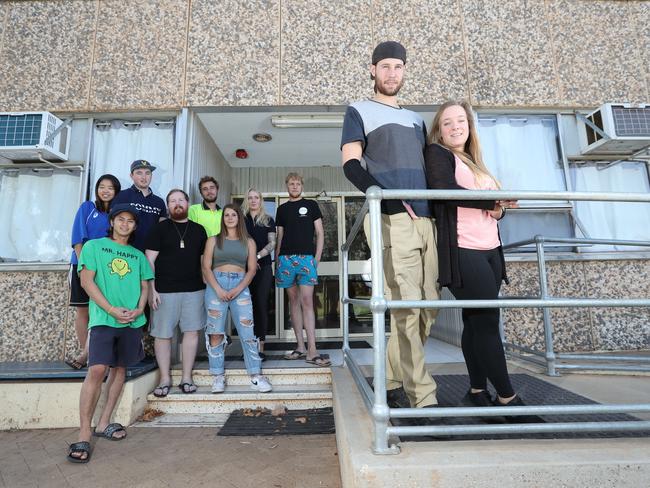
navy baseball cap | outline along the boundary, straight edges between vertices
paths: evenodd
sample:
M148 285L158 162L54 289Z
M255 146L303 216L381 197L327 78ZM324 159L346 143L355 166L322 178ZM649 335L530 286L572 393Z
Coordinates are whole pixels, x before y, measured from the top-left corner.
M157 168L154 166L149 162L145 160L141 159L132 162L130 172L132 173L137 169L142 169L142 168L151 170L152 172Z
M139 216L139 212L136 208L129 204L125 203L120 203L122 204L117 204L111 208L109 215L109 220L112 220L116 216L121 213L126 212L130 213L135 219L137 223Z

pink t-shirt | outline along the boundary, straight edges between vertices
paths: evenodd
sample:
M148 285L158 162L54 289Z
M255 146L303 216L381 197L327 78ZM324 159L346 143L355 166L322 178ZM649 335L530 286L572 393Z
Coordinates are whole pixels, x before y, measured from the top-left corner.
M462 207L457 207L457 224L458 246L465 249L487 250L494 249L500 245L497 227L497 222L486 210ZM483 178L477 181L474 174L470 169L458 156L454 156L456 164L455 175L456 182L460 185L471 190L497 190L495 182L488 178Z

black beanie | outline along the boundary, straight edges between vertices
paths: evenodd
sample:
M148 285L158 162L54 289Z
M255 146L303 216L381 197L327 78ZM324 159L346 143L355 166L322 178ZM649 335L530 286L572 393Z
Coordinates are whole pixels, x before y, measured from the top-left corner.
M406 65L406 51L403 45L395 41L386 41L377 45L372 54L372 64L375 65L380 61L387 58L400 59Z

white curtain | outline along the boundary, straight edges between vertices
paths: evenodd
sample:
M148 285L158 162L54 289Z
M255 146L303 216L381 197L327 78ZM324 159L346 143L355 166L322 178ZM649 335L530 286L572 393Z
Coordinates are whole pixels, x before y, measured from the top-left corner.
M602 202L586 202L576 202L576 214L592 238L609 238L614 239L650 241L650 203ZM635 193L646 193L650 192L647 164L630 162L617 164L607 167L602 163L589 163L576 165L570 169L576 191L614 192ZM643 250L650 251L650 247L614 246L596 245L582 249L587 252L614 250Z
M108 122L96 122L93 132L93 144L91 160L91 172L89 185L92 189L98 177L106 173L114 174L120 181L123 189L132 186L132 181L130 177L130 164L136 159L145 159L155 166L151 187L153 191L164 199L169 190L175 186L173 182L174 123L161 122L146 120L136 123L119 120L115 120Z
M555 118L550 116L515 116L497 115L478 118L478 129L485 162L489 169L500 182L504 190L566 191L566 184L557 146L557 127ZM504 243L531 238L538 234L556 237L573 237L568 208L566 213L533 211L513 213L501 222L501 235ZM531 207L568 206L567 202L535 201L528 200L519 202L522 208Z
M528 116L524 117L502 116L479 118L479 132L485 163L501 183L504 190L564 191L566 187L563 171L559 161L557 145L557 129L555 119L547 116ZM523 201L522 205L529 205L531 201Z
M78 204L80 178L78 172L72 174L68 171L48 170L41 171L21 170L20 172L10 171L3 172L0 182L0 221L10 232L0 233L0 260L24 262L47 262L68 261L71 253L71 227Z

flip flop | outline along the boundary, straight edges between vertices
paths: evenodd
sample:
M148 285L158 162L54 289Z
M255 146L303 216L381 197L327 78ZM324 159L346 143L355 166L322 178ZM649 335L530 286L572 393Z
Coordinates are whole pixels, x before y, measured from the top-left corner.
M93 436L105 438L112 441L120 441L126 438L126 429L121 424L117 423L110 423L101 433L96 430L93 431ZM115 437L114 434L120 431L124 431L125 435L121 437Z
M186 382L184 382L178 385L178 386L184 394L191 394L196 392L197 388L195 384Z
M297 350L293 350L293 351L284 355L283 358L286 360L293 360L304 359L306 356L306 352L302 352Z
M305 359L306 362L312 364L323 367L329 366L331 365L331 361L327 358L319 354L310 359Z
M170 385L159 385L154 389L153 394L155 397L160 398L166 397L168 394L170 389Z
M87 366L87 362L82 363L75 358L76 359L67 359L65 360L65 364L75 370L80 370L86 367Z
M68 453L67 460L73 463L88 463L90 459L91 455L91 449L90 442L86 441L83 441L70 444ZM73 453L81 453L82 456L85 452L87 457L81 458L76 456L72 456Z

